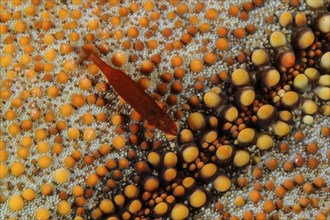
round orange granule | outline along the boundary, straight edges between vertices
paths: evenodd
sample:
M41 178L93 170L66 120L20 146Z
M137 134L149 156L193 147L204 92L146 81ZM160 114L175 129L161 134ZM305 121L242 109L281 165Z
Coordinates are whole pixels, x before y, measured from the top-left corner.
M186 33L182 35L180 40L185 44L189 44L191 42L192 38L192 36L188 33Z
M99 24L98 20L94 19L90 19L92 20L89 20L87 24L87 28L91 30L95 30L98 29L99 25Z
M52 98L56 98L59 94L60 92L58 88L54 85L51 86L47 88L47 93L46 91L47 96L51 97Z
M71 98L71 103L74 107L78 108L82 107L85 103L85 98L82 94L78 93L80 94L74 94Z
M9 109L10 110L6 111L4 116L6 120L12 121L13 120L17 117L17 113L13 110Z
M92 84L90 79L86 78L83 78L79 80L78 84L80 88L80 89L85 90L89 90L91 88Z
M9 29L7 25L1 24L0 27L0 34L4 34L3 35L8 33Z
M10 20L11 16L10 12L8 11L6 11L2 9L0 13L0 21L2 22L6 22Z
M36 8L35 7L31 5L32 6L27 6L24 10L25 15L30 16L35 16L36 14Z
M80 160L82 157L82 153L78 150L74 150L71 155L76 161Z
M190 66L191 71L195 73L199 73L200 72L204 69L204 65L202 60L198 59L195 59L191 61L189 66Z
M0 141L0 150L5 150L6 149L6 145L5 141L1 140Z
M74 127L73 128L69 128L68 132L67 133L67 134L69 138L74 140L79 138L80 134L80 132L78 128Z
M37 145L37 149L38 153L47 153L49 149L49 144L47 142L43 141L39 142Z
M24 147L28 147L32 146L33 142L33 139L32 138L28 136L24 136L21 140L21 145Z
M62 116L67 117L68 117L73 114L74 110L71 104L63 104L60 108L60 112Z
M91 127L88 127L84 129L83 134L84 139L89 142L95 140L95 139L97 136L96 130L95 129Z
M291 51L289 52L288 52L284 54L283 55L280 59L280 64L285 67L288 68L292 67L294 65L295 61L295 54Z
M149 40L147 43L148 48L152 50L154 50L158 47L158 43L157 40L151 39L153 40Z
M55 60L57 55L57 54L56 50L52 49L47 49L49 50L46 50L44 54L45 60L50 62Z
M1 56L0 59L0 64L1 66L6 68L7 67L11 65L12 63L12 59L13 59L12 57L8 55L3 55L5 56Z
M249 197L250 201L254 202L258 202L261 198L261 196L260 192L256 190L252 190L251 192L250 190Z
M44 66L44 72L49 73L53 71L54 67L52 63L45 63Z
M70 59L65 61L64 60L63 66L64 70L69 72L73 71L76 67L76 64L74 60Z
M94 159L92 156L88 155L87 154L84 158L84 163L87 165L89 165L93 163Z
M151 61L147 60L145 60L141 63L140 68L140 70L144 73L148 74L152 72L154 69L154 65Z
M112 59L112 63L116 66L121 66L125 64L126 64L126 63L128 59L126 55L123 51L116 51L113 55Z
M25 46L30 45L31 41L31 40L30 36L21 36L19 39L19 43L22 47Z
M97 73L99 70L97 66L93 63L91 64L89 64L87 68L88 72L92 75L98 74Z
M99 177L95 174L89 174L85 180L86 185L90 187L92 187L96 186L97 182L98 184Z
M24 47L24 53L27 54L32 54L34 52L35 48L35 47L31 45L28 45Z
M84 188L82 186L76 185L72 188L72 194L76 197L82 196L84 192Z
M252 1L253 3L256 7L260 7L264 2L264 0L254 0Z
M273 211L275 207L274 202L272 200L268 200L266 201L265 201L263 206L263 210L268 213Z
M42 97L43 93L42 89L39 87L34 87L31 89L31 93L32 97L37 97L38 98Z
M118 13L121 17L125 17L129 15L129 9L126 7L120 7L118 11Z
M19 61L20 59L20 63L26 66L30 64L32 60L32 59L28 54L24 54L20 57Z
M16 49L14 44L7 44L9 45L5 45L4 50L3 49L4 53L9 54L11 55L15 53Z
M35 121L36 120L40 119L41 117L41 113L40 109L32 109L30 112L31 119Z
M68 156L64 159L63 164L64 164L66 168L70 169L74 167L75 163L75 161L73 157L69 156Z
M6 177L8 173L8 169L6 165L2 163L0 165L0 181L1 179Z
M228 14L231 16L235 16L234 17L238 16L238 15L240 11L240 10L239 6L235 5L231 5L228 10Z
M65 84L69 79L69 75L65 72L62 71L58 73L56 79L58 83Z
M95 104L97 100L97 98L95 94L91 94L87 95L86 99L88 104Z
M321 129L321 133L324 137L328 137L330 134L330 127L324 126L323 125Z
M67 128L67 123L65 121L59 120L61 121L57 121L56 126L56 128L62 131L63 130Z
M112 144L112 146L117 149L120 149L124 147L126 143L126 141L124 137L122 136L117 136L113 139Z
M4 99L5 100L9 99L12 94L12 92L11 91L7 89L4 89L0 91L0 99ZM1 56L0 59L1 61Z
M48 183L44 183L46 184L41 185L40 190L43 195L48 196L52 193L53 189L53 185Z
M253 10L254 6L252 2L244 2L242 5L244 10L249 11Z
M216 62L217 58L215 53L211 52L208 53L204 55L204 59L205 63L210 64L214 64Z
M59 45L61 46L60 47L59 49L61 54L67 54L73 51L73 49L71 45L67 43L63 43Z
M0 162L6 162L7 158L8 160L8 155L6 150L0 150Z
M44 208L40 208L36 211L35 215L36 219L40 219L47 220L50 218L50 213L48 209Z
M225 38L220 38L216 41L216 45L217 49L221 50L219 51L227 50L229 47L229 43L227 39Z
M123 116L119 114L116 114L111 117L111 121L115 126L119 126L122 125L123 121Z
M35 135L35 139L40 140L45 140L48 136L48 134L46 130L47 129L41 128L37 129L36 129L34 133Z
M178 40L174 40L172 46L173 44L173 48L177 50L181 49L183 45L181 41Z
M53 112L51 111L47 111L45 115L44 116L45 122L49 123L55 121L55 116Z
M161 32L163 36L167 38L171 36L172 34L172 30L169 28L164 28Z
M199 17L197 16L191 16L189 19L189 23L193 25L197 24L199 21Z
M56 170L54 176L55 183L56 182L60 184L64 183L68 181L69 181L70 177L70 173L65 169L63 168L59 168L61 169Z
M96 168L96 172L97 176L101 177L105 177L108 172L107 168L104 166L99 166Z
M25 165L23 163L19 162L13 162L11 165L10 170L13 176L17 177L21 176L24 172L25 168Z
M156 11L154 11L150 13L150 18L154 21L159 19L160 17L160 13Z
M176 55L172 57L171 60L171 65L174 67L178 67L182 65L184 61L182 57L180 56Z
M79 34L75 32L71 32L69 35L69 40L73 42L78 42L80 38Z
M198 27L198 28L201 33L205 33L209 31L210 27L209 24L204 22L205 23L201 23Z
M205 16L207 19L214 20L218 17L218 11L214 8L211 8L207 9L207 10L205 14Z
M152 1L147 1L143 4L143 8L147 11L152 11L153 10L155 5L154 4Z
M127 169L129 164L129 163L128 159L124 158L122 158L118 161L118 165L120 169Z
M173 11L171 11L167 13L167 18L170 20L174 20L175 16L176 18L176 13Z
M73 11L72 9L71 16L72 18L76 20L80 19L82 16L82 11L79 9L74 9Z
M63 8L59 9L59 10L57 14L60 19L64 19L68 18L69 14L69 11L67 9Z
M68 202L64 200L60 201L57 205L57 212L62 215L66 215L70 213L71 211L71 204Z
M135 38L139 36L139 30L134 26L132 26L128 28L126 33L128 37L133 38Z
M45 20L42 20L41 25L41 29L45 31L47 31L53 27L53 25L51 21L52 20L47 19L43 19Z
M124 37L124 33L123 30L119 29L115 30L114 30L112 35L114 36L112 37L118 40L122 39ZM134 33L135 32L131 33L134 34Z
M246 33L244 29L242 28L236 28L233 33L234 37L238 39L243 39L246 35Z
M203 2L197 2L195 6L195 10L196 12L200 12L204 10L205 6Z
M52 161L51 157L50 157L46 155L42 155L44 156L40 156L38 159L38 164L39 168L44 169L48 168L52 163Z
M185 2L181 2L183 3L178 4L176 9L179 14L185 14L188 10L189 9L187 4Z
M8 204L9 208L13 211L18 211L22 209L23 209L24 205L24 201L21 196L17 195L14 195L10 197L9 200Z
M94 118L92 114L87 112L88 113L85 113L82 117L82 122L85 124L92 124L94 122Z
M256 32L256 28L254 24L247 24L245 28L246 30L249 34L252 34Z
M107 144L101 144L99 148L99 151L102 153L100 154L107 155L110 151L110 146Z
M243 21L244 21L248 20L249 16L248 12L246 11L242 11L239 15L239 19Z
M23 21L17 21L14 25L14 30L21 33L22 32L26 31L27 27L26 23Z
M221 37L226 37L228 33L228 29L226 27L222 26L221 26L217 28L217 35Z
M110 19L110 23L114 26L119 26L121 24L121 20L119 16L112 16Z

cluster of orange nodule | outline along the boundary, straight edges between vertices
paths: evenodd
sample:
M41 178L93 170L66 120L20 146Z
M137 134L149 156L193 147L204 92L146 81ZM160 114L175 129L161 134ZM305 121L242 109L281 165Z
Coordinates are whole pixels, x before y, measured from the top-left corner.
M233 183L231 178L226 175L226 167L234 166L238 168L246 166L251 160L250 152L246 148L255 144L260 150L269 150L275 142L270 134L256 131L261 128L272 126L275 135L281 137L290 134L293 117L292 109L298 106L300 101L299 94L305 87L298 87L299 83L293 83L294 91L291 91L290 83L281 77L281 73L287 72L289 68L296 64L295 52L282 48L289 57L277 59L271 66L271 60L265 50L259 49L252 53L251 60L258 71L254 77L246 69L237 69L231 73L231 85L237 98L235 102L224 105L222 90L216 87L204 94L202 100L190 99L190 106L213 111L215 115L201 113L197 111L190 114L187 120L187 127L180 132L178 154L176 155L171 152L161 154L155 151L148 153L147 162L140 161L135 164L135 172L140 176L135 178L136 185L127 185L123 194L117 194L112 204L125 208L119 215L115 215L115 207L108 214L117 218L131 218L133 209L138 215L158 217L168 214L174 219L188 218L190 208L201 208L207 201L207 191L202 187L211 183L212 189L222 193L228 191ZM257 203L262 202L263 208L261 212L255 213L247 209L243 214L243 218L264 218L275 210L283 210L288 213L292 211L297 214L310 205L314 208L318 207L319 199L312 195L316 188L321 189L326 186L324 178L317 176L310 182L305 182L303 176L297 174L293 180L287 179L278 185L270 179L263 185L257 181L248 193L248 202ZM305 160L301 154L297 154L290 160L285 161L279 168L280 161L275 157L269 157L263 163L268 172L280 169L286 172L292 172L295 167L303 167ZM293 190L294 184L302 185L301 191L311 196L301 196L293 206L284 205L283 199L288 191ZM275 32L270 37L271 46L277 49L288 45L284 35L279 32ZM304 114L311 115L315 114L318 107L314 100L304 100L301 110ZM313 156L308 156L306 169L315 170L320 162ZM262 190L273 191L277 200L262 200ZM238 195L234 200L234 206L241 207L247 202L243 195ZM259 179L263 177L263 168L256 166L252 174L254 178ZM311 143L306 146L307 153L314 155L317 151L317 143ZM190 67L192 71L203 68L201 60L193 60ZM235 181L241 189L247 185L247 177L241 176ZM176 56L171 59L172 66L180 66L183 62L182 58ZM301 131L297 131L294 136L296 142L302 142L305 134ZM101 202L98 208L94 210L95 218L100 218L102 213ZM325 137L329 137L329 127L323 126L320 133ZM321 219L327 215L325 209L316 215L316 219ZM288 144L282 143L280 147L282 151L287 153ZM157 91L161 93L166 93L165 87L159 84ZM220 212L223 208L223 204L217 202L216 207ZM270 214L270 218L279 219L279 214ZM133 196L127 194L129 187L135 192ZM158 172L157 176L150 175L152 168ZM223 218L230 216L230 212L223 212ZM142 202L134 199L142 194ZM173 202L174 198L180 201L187 201L187 203ZM262 90L253 83L262 84ZM168 74L164 73L161 78L168 78ZM224 72L218 76L226 79ZM120 203L115 200L118 195L121 199ZM149 181L155 186L149 189ZM223 135L231 133L230 139ZM328 77L326 73L322 78L324 80ZM165 188L160 188L160 183L163 183ZM129 200L125 206L123 199ZM272 94L273 88L278 93ZM139 181L142 175L143 183ZM256 162L261 159L255 158ZM183 176L179 177L178 172ZM231 216L235 220L236 216Z
M323 47L328 41L328 13L320 13L312 29L307 27L304 13L296 14L294 20L297 28L293 53L288 53L288 44L283 34L276 32L270 39L271 46L278 50L278 60L270 67L271 60L266 50L259 49L250 56L249 51L231 51L234 44L244 41L256 32L257 26L249 20L254 9L263 5L264 1L253 1L229 5L225 11L207 3L198 2L194 5L174 0L164 3L148 1L123 5L119 0L88 2L77 0L68 1L66 5L50 0L42 1L38 0L24 1L14 0L0 3L1 56L0 61L2 79L0 92L3 125L0 132L4 139L0 141L0 179L6 183L0 194L0 202L10 211L4 214L5 218L20 217L27 213L31 218L48 219L56 215L75 216L78 220L91 213L91 218L97 219L109 216L115 218L164 217L169 216L174 219L186 218L195 210L205 206L210 195L209 189L223 194L235 185L244 188L249 178L243 176L235 180L225 173L227 167L245 167L252 160L259 161L246 149L255 144L259 150L270 150L275 142L270 134L258 131L260 127L272 125L275 135L284 136L290 131L290 124L294 119L291 109L296 107L299 94L309 89L310 83L314 81L316 98L310 97L300 102L304 124L314 123L314 115L319 111L325 115L330 116L330 107L326 102L329 98L329 54ZM129 116L134 120L127 126L124 114L108 115L106 108L107 99L103 95L109 88L105 80L97 81L98 69L94 64L88 64L86 74L76 72L79 68L74 48L82 42L95 44L101 54L108 55L113 65L123 68L128 64L136 63L137 69L144 73L137 82L145 89L155 88L154 97L159 100L166 98L166 103L174 107L183 104L176 111L176 118L184 119L187 111L202 110L189 114L186 128L180 131L178 153L163 152L165 143L156 139L152 127L146 123L141 127L141 118L134 110ZM244 211L244 219L264 218L275 209L298 213L310 207L318 208L317 192L327 189L321 176L313 179L296 174L293 179L287 179L279 184L269 181L263 185L268 191L274 189L278 201L262 201L263 190L258 183L248 196L236 195L233 205L242 208L246 202L263 203L263 212ZM284 162L275 157L268 158L264 161L267 172L279 169L290 172L305 166L312 171L320 168L319 149L322 144L311 142L306 145L307 156L297 154L291 159ZM259 73L254 79L253 71L237 68L220 72L208 78L202 74L223 59L227 65L245 64L250 59ZM283 206L285 195L292 191L292 183L305 193L292 207ZM93 144L103 138L101 125L109 121L115 126L112 141ZM126 158L112 159L111 150L121 150L127 146L139 146L138 150L128 149ZM224 12L231 19L239 19L243 23L234 28L218 22ZM290 12L284 12L279 18L280 26L289 28L294 19ZM228 87L221 87L229 81L232 85L237 102L229 104L225 102ZM254 80L264 85L271 96L260 100L259 90L254 88ZM194 94L188 94L190 83L185 81L190 74L198 77L193 83ZM267 178L260 166L252 171L255 179ZM159 82L154 88L152 75L159 67L162 71ZM226 219L230 214L220 202L216 206ZM322 1L306 1L312 8L323 8ZM293 134L297 142L304 140L305 131ZM281 143L280 152L289 153L291 145ZM321 136L329 137L329 128L325 124L321 129ZM43 204L31 213L27 210L30 204ZM326 218L327 214L322 209L315 218ZM268 16L265 23L275 23L275 16ZM190 59L189 54L196 51L202 56ZM81 179L81 168L89 170L85 178ZM293 57L302 61L307 66L294 64ZM206 92L208 80L215 87ZM289 1L290 5L296 7L300 1ZM27 178L32 180L31 186L23 183ZM43 176L49 174L50 179L39 181ZM182 103L182 97L189 99L187 105ZM187 48L193 47L197 41L197 47L182 53ZM159 25L164 21L174 26ZM126 170L134 167L133 175ZM86 208L95 202L94 209ZM65 189L73 181L72 189ZM206 39L210 34L216 39ZM11 145L11 141L16 139L15 145ZM329 149L326 153L328 160L330 153ZM108 196L114 190L116 195ZM275 88L279 83L283 88ZM120 45L114 49L113 44Z

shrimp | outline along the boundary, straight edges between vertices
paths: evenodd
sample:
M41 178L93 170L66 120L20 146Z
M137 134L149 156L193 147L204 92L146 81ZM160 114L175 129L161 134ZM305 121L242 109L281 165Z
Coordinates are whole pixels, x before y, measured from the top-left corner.
M122 71L118 69L112 67L105 63L96 53L91 47L83 46L83 56L86 56L86 58L92 60L95 65L101 70L108 80L111 85L118 94L120 96L129 104L131 105L133 109L139 113L143 119L147 120L149 124L154 126L167 134L176 135L177 131L177 126L175 122L166 114L166 108L160 108L153 98L149 95L133 80Z

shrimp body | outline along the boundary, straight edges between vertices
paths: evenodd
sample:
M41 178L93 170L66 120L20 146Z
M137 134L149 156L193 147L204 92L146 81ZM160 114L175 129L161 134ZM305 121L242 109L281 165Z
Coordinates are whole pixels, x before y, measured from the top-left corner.
M175 135L177 131L177 127L175 122L166 114L164 109L161 109L151 96L146 93L138 84L123 72L120 70L112 67L107 64L101 59L97 56L95 52L88 48L83 48L86 54L93 62L101 70L108 80L111 85L118 94L120 96L136 111L146 120L152 125L168 134Z

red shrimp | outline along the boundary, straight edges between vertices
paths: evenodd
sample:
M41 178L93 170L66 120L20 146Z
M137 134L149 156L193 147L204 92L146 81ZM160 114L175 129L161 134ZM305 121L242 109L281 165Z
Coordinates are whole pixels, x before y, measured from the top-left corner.
M153 125L167 134L176 135L177 130L177 126L175 122L166 114L166 108L160 108L153 98L149 95L133 80L122 71L118 69L112 67L105 63L96 53L91 47L84 46L83 49L84 56L92 60L95 65L101 70L108 80L111 85L118 94L120 96L129 104L131 105L133 109L139 113L143 119L147 120L150 125Z

